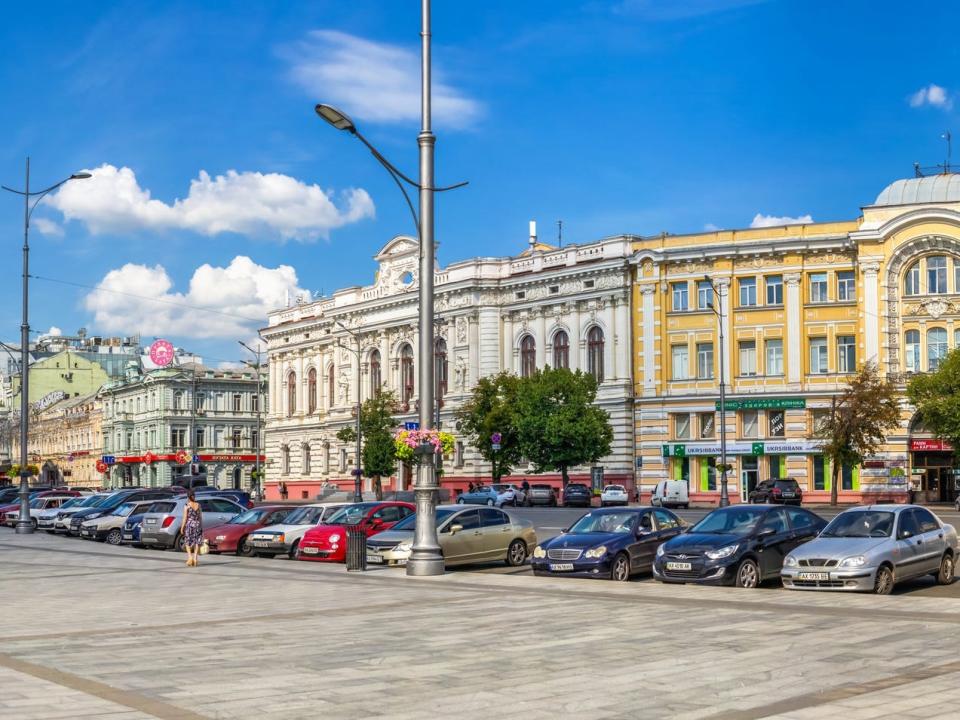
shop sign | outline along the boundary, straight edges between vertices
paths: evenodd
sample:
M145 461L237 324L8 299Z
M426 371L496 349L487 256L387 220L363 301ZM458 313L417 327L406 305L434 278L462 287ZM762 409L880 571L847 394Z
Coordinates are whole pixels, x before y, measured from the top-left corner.
M771 410L806 409L806 402L805 398L749 398L751 399L733 400L725 400L724 404L725 410ZM715 406L718 411L721 409L719 401L716 401Z
M912 468L911 471L911 475L922 475L927 471L923 468Z
M769 441L764 444L765 454L798 454L821 453L825 441L821 440L799 440L797 441Z
M253 454L248 455L238 454L220 454L202 455L195 456L199 462L256 462L257 456ZM261 456L261 462L265 457Z
M952 451L952 447L949 442L938 439L912 439L910 442L910 451Z
M886 460L864 460L862 463L862 468L886 468Z
M714 443L679 443L663 444L662 449L663 457L712 456L721 456L721 444L713 442ZM731 442L726 445L726 455L756 455L763 454L763 443Z

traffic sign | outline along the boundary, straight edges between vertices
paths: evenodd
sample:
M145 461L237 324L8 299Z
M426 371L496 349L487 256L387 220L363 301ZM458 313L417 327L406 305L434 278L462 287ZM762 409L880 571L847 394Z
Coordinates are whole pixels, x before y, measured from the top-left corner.
M500 444L502 440L502 435L498 432L494 432L491 436L491 442L494 444Z
M98 460L96 463L96 471L102 474L108 472L109 466L102 460Z
M404 422L404 429L408 431L419 430L420 426L419 422Z
M115 456L106 455L102 457L102 462L106 465L110 466L115 464L116 460Z
M198 454L193 454L191 462L195 464L199 464L201 462L200 457Z

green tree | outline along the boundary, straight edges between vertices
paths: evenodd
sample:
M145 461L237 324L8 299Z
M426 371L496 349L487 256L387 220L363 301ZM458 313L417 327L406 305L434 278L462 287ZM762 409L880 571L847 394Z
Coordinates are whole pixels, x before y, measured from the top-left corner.
M520 380L515 405L516 424L523 454L533 462L537 472L560 470L564 487L569 481L568 471L570 467L595 462L610 452L613 434L607 413L593 404L597 393L597 384L593 376L580 371L572 372L567 369L552 369L548 367Z
M913 375L907 385L907 397L914 406L924 427L939 438L949 441L957 453L960 448L960 352L952 351L942 361L936 371L930 373Z
M473 389L470 399L456 412L457 428L464 438L486 461L491 463L493 481L498 482L503 475L509 474L522 456L520 441L515 422L515 409L520 379L509 373L503 372L497 375L481 378ZM501 437L499 450L493 450L492 436L498 432Z
M861 366L856 375L852 377L841 395L834 398L830 414L818 431L818 435L826 440L823 450L824 455L830 459L832 466L831 505L837 505L840 471L844 465L856 465L862 463L864 457L874 454L884 441L887 432L897 427L900 421L900 407L894 385L881 376L876 363L870 362Z
M397 409L396 396L391 392L382 392L362 403L360 421L362 436L361 462L363 474L373 479L374 490L378 501L383 499L382 476L392 474L396 466L393 432L397 424L393 414ZM337 438L343 442L352 443L356 441L356 428L352 425L342 428L337 434Z

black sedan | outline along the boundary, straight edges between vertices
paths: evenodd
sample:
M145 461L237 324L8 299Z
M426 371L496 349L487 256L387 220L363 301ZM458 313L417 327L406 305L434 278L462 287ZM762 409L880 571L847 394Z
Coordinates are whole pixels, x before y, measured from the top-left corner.
M567 507L574 506L590 507L592 503L593 493L591 489L586 485L581 483L569 483L562 491L562 504Z
M670 511L660 508L606 508L594 510L581 517L564 533L542 543L535 548L530 561L535 575L562 575L627 581L632 574L650 571L658 547L664 542L682 532L683 522Z
M736 505L714 510L686 532L659 546L653 569L654 577L661 581L679 583L729 584L747 588L756 588L766 579L779 577L785 556L793 549L817 536L827 523L824 519L802 508L767 505Z

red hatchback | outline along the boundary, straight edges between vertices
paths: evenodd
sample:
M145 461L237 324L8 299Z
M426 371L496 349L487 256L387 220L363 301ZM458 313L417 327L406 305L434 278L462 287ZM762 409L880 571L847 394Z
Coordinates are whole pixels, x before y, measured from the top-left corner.
M204 531L203 538L208 541L211 552L216 553L233 552L239 555L248 556L253 556L253 549L247 541L248 536L254 531L264 526L282 523L288 514L298 508L288 505L263 505L242 513L234 517L226 524L217 526Z
M303 537L298 547L297 559L333 562L345 562L346 550L346 529L362 529L368 537L388 529L401 520L415 512L415 507L412 503L390 501L388 502L367 502L351 504L341 509L323 524L311 529Z

